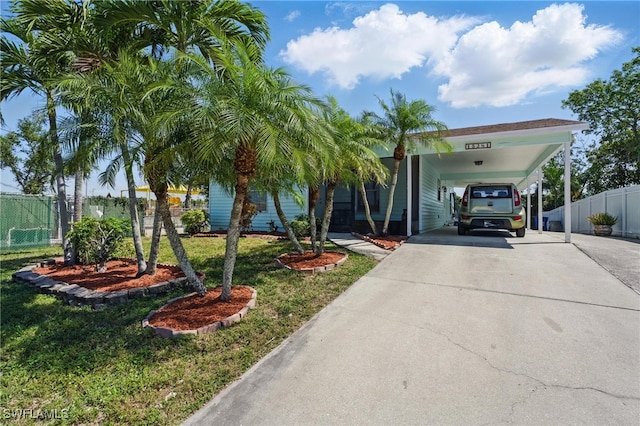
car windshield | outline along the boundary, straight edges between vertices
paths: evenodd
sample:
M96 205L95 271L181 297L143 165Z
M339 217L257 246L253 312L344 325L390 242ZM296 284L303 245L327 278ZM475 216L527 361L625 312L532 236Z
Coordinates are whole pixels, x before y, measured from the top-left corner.
M487 186L485 187L482 186L478 187L473 187L471 193L471 198L511 198L511 188L508 186Z

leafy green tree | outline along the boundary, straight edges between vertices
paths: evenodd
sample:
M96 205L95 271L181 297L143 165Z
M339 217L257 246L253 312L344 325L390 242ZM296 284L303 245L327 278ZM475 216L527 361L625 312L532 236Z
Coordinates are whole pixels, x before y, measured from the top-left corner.
M623 64L621 70L614 70L609 80L598 79L588 85L584 89L574 91L562 102L563 108L568 108L578 115L578 119L589 123L590 127L585 133L593 135L595 140L587 154L588 167L585 172L587 181L587 194L592 195L606 190L640 183L640 47L634 47L633 52L635 57L630 61Z
M372 112L366 112L365 116L369 118L383 130L385 139L395 147L393 155L394 165L392 170L389 196L382 233L387 235L392 211L400 164L406 157L407 150L411 150L417 145L435 148L438 152L452 150L443 138L443 132L448 129L445 124L432 118L436 108L421 100L409 101L404 94L398 93L391 90L391 101L390 105L378 97L379 104L383 111L382 116Z
M28 194L43 194L55 174L55 165L53 157L53 148L50 143L48 132L42 128L46 118L41 113L34 113L31 117L19 120L17 131L0 136L0 168L8 168L14 176L23 193Z
M553 158L543 166L543 206L545 211L551 210L564 205L564 152L560 152ZM571 183L570 187L571 195L571 201L575 201L582 198L584 187L584 175L581 169L582 165L579 157L572 156L571 163Z

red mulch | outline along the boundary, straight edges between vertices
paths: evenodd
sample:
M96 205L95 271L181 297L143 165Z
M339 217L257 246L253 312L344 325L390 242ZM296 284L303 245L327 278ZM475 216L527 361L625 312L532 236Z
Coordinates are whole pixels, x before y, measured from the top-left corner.
M367 235L359 234L354 232L353 235L363 240L374 244L384 249L389 250L394 250L398 247L409 238L405 236L379 236L371 234L365 234Z
M237 313L246 306L251 299L253 293L250 288L242 286L232 286L231 301L225 302L220 301L221 287L209 289L204 296L192 295L175 301L155 312L148 320L150 325L157 327L165 327L177 330L193 330L222 320Z
M334 264L346 256L344 253L332 252L324 252L322 255L318 256L312 251L307 251L303 254L293 253L286 254L277 258L281 263L290 267L293 269L303 269L329 265L330 264Z
M95 265L85 266L65 266L61 263L34 269L33 272L70 284L75 284L96 291L115 291L141 287L146 287L185 276L178 266L158 265L155 276L146 275L136 278L137 270L137 265L133 260L124 260L111 260L106 263L107 271L101 273L96 271Z

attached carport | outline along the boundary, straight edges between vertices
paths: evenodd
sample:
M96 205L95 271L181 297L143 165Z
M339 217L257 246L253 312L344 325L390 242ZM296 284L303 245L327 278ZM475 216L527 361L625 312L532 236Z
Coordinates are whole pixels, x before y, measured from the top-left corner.
M577 121L549 118L537 120L453 129L446 132L445 138L450 144L452 148L451 154L439 153L429 148L418 148L411 155L426 156L427 161L438 171L442 185L449 188L464 187L470 183L513 182L520 190L527 189L527 221L530 229L531 205L530 185L535 182L541 187L542 177L541 167L564 148L565 153L569 153L575 133L589 128L587 123ZM570 192L571 172L570 155L565 155L564 170L564 200L571 200ZM564 229L566 242L571 242L571 203L565 203L565 218ZM538 191L538 217L542 218L542 191ZM412 213L411 197L407 198L407 213ZM406 232L411 236L411 230L409 225ZM538 226L538 232L542 233L542 226ZM411 177L411 167L406 171ZM411 216L407 222L411 224Z

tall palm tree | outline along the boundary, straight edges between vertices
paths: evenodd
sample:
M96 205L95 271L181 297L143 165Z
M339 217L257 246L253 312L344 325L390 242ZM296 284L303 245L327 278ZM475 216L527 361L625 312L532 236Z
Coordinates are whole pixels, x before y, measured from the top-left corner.
M56 83L56 79L69 68L70 58L66 54L52 55L42 50L44 33L42 29L30 29L20 23L20 2L16 2L12 7L12 11L16 16L9 19L0 19L0 29L3 34L0 38L0 61L2 65L0 80L0 101L11 99L24 91L29 90L45 99L47 114L49 122L49 137L54 149L54 160L56 168L55 180L58 199L58 208L63 246L66 250L67 244L67 234L69 230L69 217L67 203L66 183L64 173L64 162L57 129L56 97L58 93ZM15 37L15 42L10 40L5 34L9 34Z
M266 17L261 11L247 3L243 3L236 0L197 0L193 1L169 0L142 1L136 0L106 0L95 6L101 17L97 22L107 28L116 28L123 25L135 27L155 58L161 58L175 50L184 53L197 53L206 59L208 63L216 65L221 59L224 63L224 45L247 44L252 46L252 62L261 62L264 48L269 38L269 30Z
M325 110L325 121L330 127L331 138L337 149L337 153L330 163L324 169L326 188L325 210L323 217L319 240L315 251L317 255L321 255L324 251L332 213L334 193L339 183L347 185L360 185L363 180L371 178L379 182L383 181L386 176L385 169L376 153L371 148L380 143L379 140L370 136L368 129L359 122L353 119L344 109L340 108L335 98L329 97L328 106Z
M283 158L290 158L295 146L301 142L317 144L319 150L322 138L313 136L302 139L300 135L307 133L312 135L320 134L314 110L320 103L311 93L309 88L294 83L286 72L280 69L269 69L253 62L250 48L238 48L236 61L225 64L226 73L223 79L214 74L202 91L206 98L196 106L198 145L197 151L201 158L217 156L219 165L223 167L225 158L232 167L235 194L227 234L221 300L230 299L233 272L237 254L242 208L249 190L249 184L255 177L258 170L268 171Z
M432 118L436 108L421 100L408 101L404 94L396 92L391 89L391 104L389 105L378 97L379 104L383 111L382 117L370 111L364 114L382 129L388 142L394 146L394 164L391 175L391 180L388 203L382 230L382 234L388 234L388 229L393 206L395 190L397 185L399 167L406 156L407 149L412 149L416 144L421 146L432 147L439 152L451 150L450 145L443 139L442 134L447 128L445 124Z
M57 87L62 89L63 105L77 113L85 119L79 126L78 132L81 135L96 127L93 123L86 123L86 117L94 118L101 115L104 121L106 100L113 100L113 96L97 100L89 95L95 91L86 90L88 86L96 87L96 81L109 81L101 67L107 64L117 63L119 48L133 46L139 50L145 43L135 43L141 39L135 36L133 27L126 28L122 26L109 32L102 30L95 22L97 16L95 4L92 0L75 1L71 0L53 0L46 2L35 0L19 0L15 4L16 19L22 27L32 29L40 34L39 50L44 56L53 58L60 57L67 58L68 68L57 76ZM82 137L82 145L74 145L77 150L73 163L76 173L76 197L79 205L81 194L82 172L87 169L101 157L108 154L113 150L96 143L87 143L86 138ZM139 274L143 273L146 268L142 246L135 193L130 190L129 205L133 238ZM120 136L112 139L119 141L126 170L130 171L132 164L127 147ZM113 136L121 135L124 124L120 124ZM131 173L127 173L128 182L131 190L133 179ZM110 118L117 109L112 102L110 108ZM76 213L81 214L81 206L76 205ZM113 125L101 127L113 129ZM91 79L91 83L86 83L85 79Z

